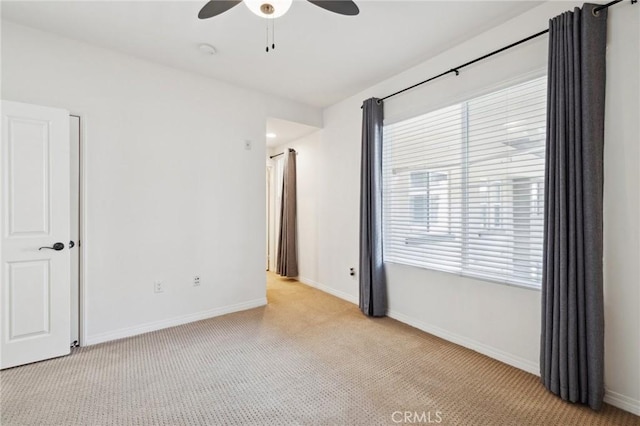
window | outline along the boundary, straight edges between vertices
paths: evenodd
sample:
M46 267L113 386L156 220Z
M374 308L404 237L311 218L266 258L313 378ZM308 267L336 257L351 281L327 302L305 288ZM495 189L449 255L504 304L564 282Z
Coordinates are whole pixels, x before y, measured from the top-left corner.
M543 200L546 115L546 77L542 77L384 127L383 180L384 260L496 281L539 288L541 281L543 224Z
M416 171L411 173L410 177L411 185L411 202L413 219L417 226L422 226L425 231L435 231L448 225L444 220L448 205L448 178L446 173L425 171Z

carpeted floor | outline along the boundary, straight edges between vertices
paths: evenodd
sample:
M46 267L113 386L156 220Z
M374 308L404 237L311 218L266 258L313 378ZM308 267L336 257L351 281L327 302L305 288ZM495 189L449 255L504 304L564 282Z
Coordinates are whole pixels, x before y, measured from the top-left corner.
M640 425L640 418L607 405L602 412L596 413L585 407L564 403L544 390L536 377L388 318L368 320L353 305L293 281L268 276L268 306L104 344L78 349L70 356L0 372L2 425L368 425L389 424L508 425Z

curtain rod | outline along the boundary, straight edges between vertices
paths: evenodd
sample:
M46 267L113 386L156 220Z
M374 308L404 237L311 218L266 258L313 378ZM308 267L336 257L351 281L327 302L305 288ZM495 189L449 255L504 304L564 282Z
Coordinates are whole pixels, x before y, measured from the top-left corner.
M270 156L269 158L272 159L279 156L283 155L286 151L284 152ZM297 152L293 149L289 149L290 152L293 152L297 154Z
M380 99L380 102L415 88L429 82L454 72L457 77L459 74L459 70L507 50L543 35L549 32L549 28L515 42L470 61L444 72L408 87L386 96ZM624 0L615 0L605 4L594 8L593 12L594 14L600 11L623 1ZM631 4L635 4L639 0L631 0Z

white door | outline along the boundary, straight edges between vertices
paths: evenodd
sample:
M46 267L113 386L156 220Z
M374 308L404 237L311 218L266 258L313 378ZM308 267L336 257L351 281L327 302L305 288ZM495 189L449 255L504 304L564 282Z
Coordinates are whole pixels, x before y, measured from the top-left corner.
M70 259L68 246L70 239L69 118L68 111L19 103L2 101L2 138L0 172L2 195L1 222L2 236L0 256L1 268L0 300L0 368L6 368L64 355L70 353Z

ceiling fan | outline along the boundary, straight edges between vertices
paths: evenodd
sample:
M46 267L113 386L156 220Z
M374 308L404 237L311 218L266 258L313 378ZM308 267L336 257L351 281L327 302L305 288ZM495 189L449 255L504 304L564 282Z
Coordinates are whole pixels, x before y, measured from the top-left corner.
M245 5L253 12L262 17L267 18L276 18L285 14L291 5L293 0L244 0ZM359 7L351 0L307 0L311 3L324 9L342 15L353 16L359 14ZM207 19L223 13L241 3L243 0L211 0L205 4L198 14L199 19Z
M266 52L275 49L275 29L274 19L283 15L290 9L293 0L244 0L245 5L254 13L260 17L268 19L267 24L267 43ZM311 3L328 11L343 15L354 16L359 14L359 7L351 0L307 0ZM209 0L200 11L198 15L199 19L207 19L221 14L243 2L243 0ZM271 43L269 43L269 24L271 24Z

